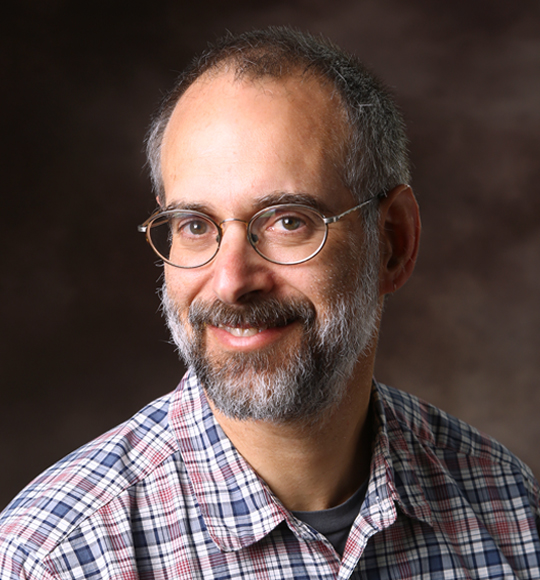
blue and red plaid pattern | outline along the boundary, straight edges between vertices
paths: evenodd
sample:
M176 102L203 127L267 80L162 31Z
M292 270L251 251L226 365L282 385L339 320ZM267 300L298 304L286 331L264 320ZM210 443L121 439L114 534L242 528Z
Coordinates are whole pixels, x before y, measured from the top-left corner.
M408 394L374 383L372 406L377 428L369 483L364 503L351 531L342 560L325 537L291 515L243 459L216 423L197 378L188 372L175 392L152 403L130 420L54 465L19 494L0 516L0 580L52 580L99 579L118 580L215 579L252 578L257 580L355 578L384 580L413 579L540 579L539 488L529 469L502 446L467 425Z

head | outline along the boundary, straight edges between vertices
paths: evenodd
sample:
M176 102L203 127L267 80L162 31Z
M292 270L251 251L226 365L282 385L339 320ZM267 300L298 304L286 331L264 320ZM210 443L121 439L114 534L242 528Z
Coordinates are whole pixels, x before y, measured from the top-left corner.
M164 102L148 137L148 152L157 198L162 207L204 208L218 220L247 220L261 204L310 196L308 202L326 210L325 215L335 215L380 192L393 192L409 179L403 122L385 88L354 58L322 39L281 28L225 37L193 63ZM219 409L232 417L281 420L317 415L341 399L360 359L372 357L380 312L381 221L379 203L369 203L366 210L334 227L326 248L310 262L293 266L277 266L267 263L241 243L237 223L227 224L222 247L213 262L194 271L165 266L164 306L173 335L184 358L196 368L211 399Z
M386 192L401 184L410 184L410 173L405 130L403 119L386 87L353 55L344 51L326 39L285 27L270 27L237 35L227 34L198 57L179 77L175 85L163 101L151 125L147 140L147 155L156 197L162 205L165 197L161 166L161 151L165 130L178 101L190 86L204 75L226 70L231 71L237 80L284 79L292 75L314 78L329 87L339 101L339 111L348 129L343 138L334 144L334 156L344 184L359 202L381 192ZM364 213L374 219L376 205L372 211L368 208Z

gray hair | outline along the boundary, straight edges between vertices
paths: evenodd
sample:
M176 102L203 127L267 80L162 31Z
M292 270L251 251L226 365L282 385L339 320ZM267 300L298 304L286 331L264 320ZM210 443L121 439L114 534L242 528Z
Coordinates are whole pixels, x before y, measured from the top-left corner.
M147 140L147 155L156 196L163 202L164 190L161 169L161 147L166 127L177 103L189 86L205 73L233 70L236 79L282 78L294 75L312 75L324 84L329 84L338 97L349 134L345 143L337 143L334 154L343 182L359 202L370 197L390 190L400 184L409 183L410 177L406 138L403 119L387 89L354 55L347 53L326 39L285 27L272 27L236 35L229 33L212 45L182 73L171 92L164 99L151 125ZM365 213L366 225L375 228L378 204L369 204Z

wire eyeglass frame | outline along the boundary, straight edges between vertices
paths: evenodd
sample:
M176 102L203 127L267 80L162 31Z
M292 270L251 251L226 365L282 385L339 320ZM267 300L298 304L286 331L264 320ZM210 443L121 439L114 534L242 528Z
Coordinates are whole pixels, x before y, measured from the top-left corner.
M255 251L264 259L272 263L280 265L297 265L308 261L320 253L328 238L328 225L337 222L354 211L358 210L375 200L379 200L387 195L386 190L335 216L326 217L318 210L308 205L291 203L279 204L266 207L256 212L248 221L237 218L228 218L218 223L205 213L192 210L171 209L163 211L159 209L152 214L144 223L138 226L138 231L146 234L146 240L161 260L174 267L185 269L192 269L204 266L213 260L219 251L224 233L223 224L235 221L245 224L247 240ZM307 211L318 216L326 228L320 243L316 249L306 257L298 260L285 262L271 258L262 253L257 244L257 236L252 233L252 225L264 214L282 208L294 208ZM216 248L212 255L201 263L196 265L182 265L174 263L159 251L153 241L151 236L152 226L156 221L168 218L179 214L186 214L203 219L214 225L218 233L216 240Z

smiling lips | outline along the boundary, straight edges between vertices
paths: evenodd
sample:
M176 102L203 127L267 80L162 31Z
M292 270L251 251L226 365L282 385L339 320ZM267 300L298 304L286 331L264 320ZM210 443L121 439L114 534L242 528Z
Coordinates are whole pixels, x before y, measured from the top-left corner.
M312 325L315 318L314 307L306 300L290 298L286 299L267 298L240 305L229 305L219 301L209 304L195 301L189 308L189 321L193 328L202 335L208 329L212 333L212 329L217 332L216 338L235 348L251 346L257 348L283 335L284 330L298 324L307 329Z
M255 327L232 327L221 324L217 327L223 329L232 335L236 337L250 337L262 332L268 328L267 326Z

